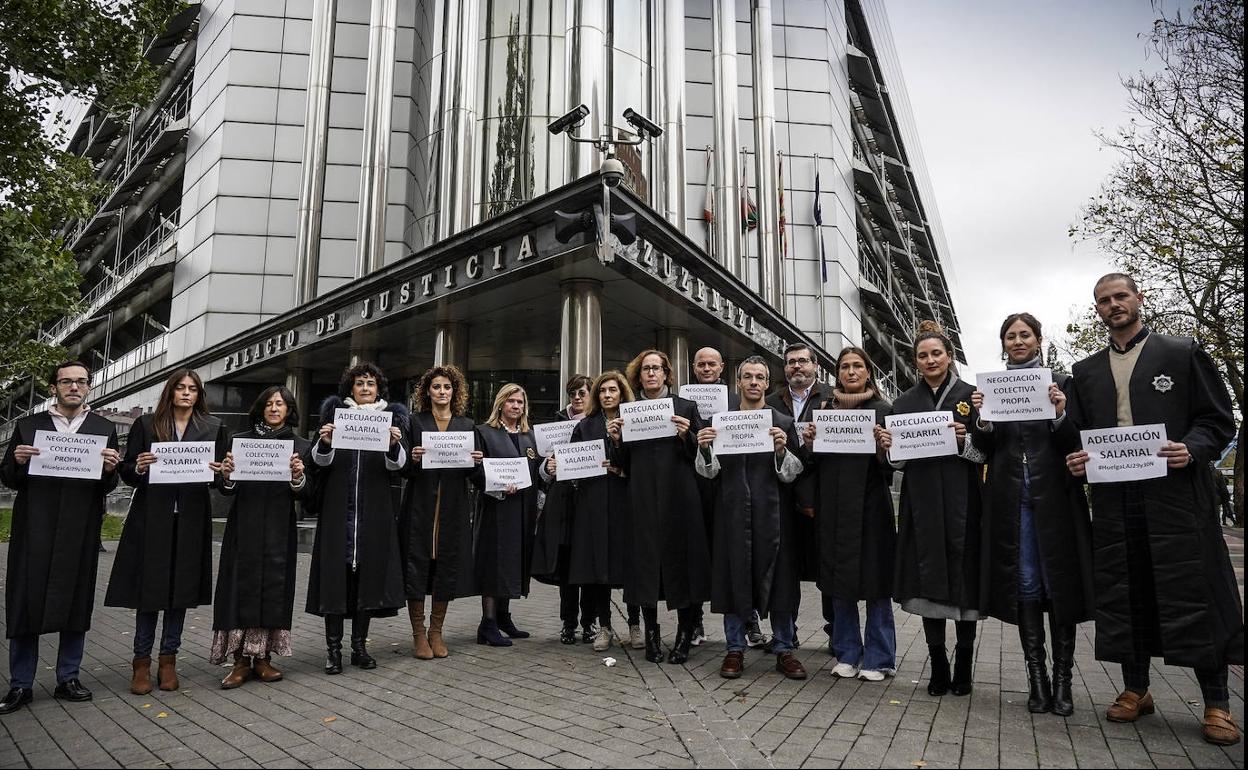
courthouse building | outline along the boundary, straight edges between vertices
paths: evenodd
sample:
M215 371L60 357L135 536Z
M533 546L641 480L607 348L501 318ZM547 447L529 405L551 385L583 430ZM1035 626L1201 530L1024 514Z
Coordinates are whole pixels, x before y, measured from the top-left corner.
M783 345L805 340L826 367L843 345L862 345L877 359L880 380L895 394L916 380L908 349L917 320L932 317L958 336L949 285L948 252L881 0L240 0L208 0L183 11L146 53L163 74L162 87L148 108L123 116L86 108L72 135L70 150L92 160L107 188L91 218L67 224L65 233L83 274L81 309L48 325L42 335L97 367L91 402L121 422L153 407L162 382L174 367L194 366L207 380L209 404L236 424L263 386L290 383L308 418L351 359L373 359L387 371L396 400L432 362L455 362L468 372L478 416L502 382L525 383L538 416L558 409L566 376L620 366L646 346L670 352L684 381L691 352L704 345L717 346L731 363L756 352L769 357L778 382ZM663 136L618 148L625 180L612 191L611 212L635 214L636 240L600 254L592 232L556 239L556 212L588 212L602 197L599 150L546 128L579 103L591 111L575 135L630 141L638 136L623 116L628 107L662 127ZM0 407L5 421L47 405L28 388Z

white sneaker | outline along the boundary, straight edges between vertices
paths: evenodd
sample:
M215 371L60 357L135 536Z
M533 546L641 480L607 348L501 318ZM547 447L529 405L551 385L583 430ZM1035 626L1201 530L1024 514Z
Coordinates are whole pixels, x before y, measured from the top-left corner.
M845 678L853 678L859 674L859 668L854 665L846 663L838 663L832 670L832 674L838 677Z
M857 677L861 680L875 682L883 681L886 677L885 672L878 670L861 670Z
M597 652L607 651L611 645L611 636L612 634L610 626L600 626L593 641L593 650Z
M697 623L694 628L691 643L692 646L700 646L706 643L707 639L704 628L702 623Z
M645 649L645 642L640 625L629 625L629 646L633 649Z

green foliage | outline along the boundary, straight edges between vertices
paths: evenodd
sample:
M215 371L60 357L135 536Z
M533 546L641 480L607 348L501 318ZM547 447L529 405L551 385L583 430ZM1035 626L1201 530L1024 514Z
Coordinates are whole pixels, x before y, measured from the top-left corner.
M118 516L106 514L103 519L101 530L101 539L105 541L119 541L125 518ZM11 537L12 508L0 508L0 543L8 543Z

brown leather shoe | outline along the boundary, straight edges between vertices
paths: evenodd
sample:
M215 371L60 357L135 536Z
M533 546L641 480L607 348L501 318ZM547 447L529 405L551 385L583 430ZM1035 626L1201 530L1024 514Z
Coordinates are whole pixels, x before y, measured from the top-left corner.
M130 690L133 694L140 695L145 695L150 693L153 689L151 679L151 658L150 657L134 658L132 663L133 667L133 671L130 686Z
M167 691L173 691L179 689L179 680L176 671L176 653L174 654L160 654L158 660L158 685L160 690Z
M744 653L741 651L728 651L721 665L720 673L721 677L731 679L739 678L742 674L744 666Z
M252 668L250 660L240 653L235 653L233 667L229 674L224 677L220 685L221 689L234 689L240 686L252 677Z
M807 672L803 665L795 656L792 652L781 652L776 655L776 670L782 673L786 678L793 679L802 680L807 678Z
M433 601L428 634L428 641L434 658L445 658L449 656L449 651L444 642L443 635L443 627L448 608L448 602Z
M252 671L261 681L267 683L280 681L284 678L282 672L272 665L270 657L266 656L265 658L253 658Z
M1109 721L1118 722L1133 722L1145 715L1153 714L1155 710L1153 697L1151 693L1137 694L1129 690L1124 690L1107 710L1106 717Z
M1239 743L1241 739L1240 731L1231 714L1224 710L1212 707L1205 707L1202 732L1205 741L1213 744L1227 746Z
M412 600L408 599L407 605L413 640L413 654L417 659L429 660L434 657L429 641L426 634L424 612L424 600Z

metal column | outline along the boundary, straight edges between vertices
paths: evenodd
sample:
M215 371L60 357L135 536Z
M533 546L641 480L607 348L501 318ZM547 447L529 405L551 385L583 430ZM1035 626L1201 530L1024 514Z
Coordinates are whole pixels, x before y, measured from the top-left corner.
M776 115L774 89L774 64L772 42L773 29L770 0L754 0L751 23L753 42L753 80L755 159L758 184L758 223L757 234L759 250L759 295L783 315L785 297L783 256L778 243L778 175L775 136Z
M715 255L732 275L744 280L741 248L742 218L740 207L741 170L738 164L739 139L737 90L738 86L735 2L712 2L712 68L714 124L714 203L713 246Z
M311 406L310 400L311 382L311 374L305 367L293 367L287 371L286 386L295 398L295 404L299 417L295 430L297 434L303 436L308 429L308 424Z
M436 331L433 362L433 366L454 365L467 375L468 370L468 327L463 322L438 322Z
M566 69L568 80L568 101L565 110L584 103L592 112L580 132L580 136L597 136L599 127L609 127L611 118L607 99L609 78L606 57L609 3L599 0L566 0ZM567 146L567 183L598 171L599 160L592 145L568 142Z
M397 0L372 0L364 125L364 131L357 239L356 278L362 277L384 266L388 178L397 19Z
M602 363L601 338L601 282L590 279L572 279L561 282L562 300L560 350L560 389L575 373L594 377L601 373ZM566 406L566 393L561 399L561 406Z
M667 353L671 362L673 379L676 388L691 382L690 372L691 358L688 342L688 334L687 329L670 327L660 331L657 347Z
M316 298L319 273L319 252L326 165L329 110L337 0L314 0L305 125L303 160L301 171L298 226L296 237L294 284L294 305L298 306Z
M445 0L441 79L446 107L442 117L442 133L439 157L438 195L440 199L435 240L442 240L473 225L473 181L477 148L476 132L477 110L476 100L479 3Z
M684 104L685 72L684 56L685 42L684 0L656 0L657 8L654 14L658 27L654 36L653 68L655 87L655 117L665 132L659 140L661 144L661 154L658 160L656 206L668 221L683 231L685 227L685 108Z

